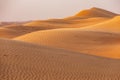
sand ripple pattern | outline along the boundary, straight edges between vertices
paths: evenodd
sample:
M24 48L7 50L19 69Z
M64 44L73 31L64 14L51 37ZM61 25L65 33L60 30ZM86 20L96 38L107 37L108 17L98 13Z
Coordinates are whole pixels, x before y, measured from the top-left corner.
M120 80L120 60L117 60L104 58L93 56L77 53L67 51L59 49L55 49L42 46L25 43L17 41L8 40L0 39L0 80Z

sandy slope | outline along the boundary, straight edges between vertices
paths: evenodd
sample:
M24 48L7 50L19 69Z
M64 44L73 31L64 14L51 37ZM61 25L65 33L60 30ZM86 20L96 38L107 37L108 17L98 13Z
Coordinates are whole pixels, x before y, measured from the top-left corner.
M12 38L26 34L34 31L45 30L50 29L48 28L38 27L28 26L30 27L26 26L25 26L17 24L10 24L12 25L8 25L2 26L0 28L0 38Z
M34 31L45 30L51 29L66 28L79 28L89 26L96 25L101 23L101 24L105 22L103 21L107 21L109 20L113 17L117 15L117 14L111 12L98 8L93 8L86 10L82 11L74 16L62 19L57 19L41 20L36 21L20 22L2 22L4 23L1 23L5 25L1 27L5 27L5 28L13 30L18 31L18 32L17 36L16 34L11 34L14 36L11 37L15 37L29 33ZM12 38L10 37L12 36L7 35L5 36L0 36L0 37L5 38ZM1 33L5 34L5 33L3 30Z
M114 58L120 58L120 46L117 45L120 45L120 34L108 33L101 32L87 31L83 31L79 29L55 29L53 30L39 31L28 34L15 38L15 40L17 40L29 42L37 44L41 44L54 47L64 48L64 49L76 51L90 54L94 55L107 57Z
M29 27L17 24L13 24L13 25L2 26L5 28L11 29L14 30L19 30L20 32L27 33L34 31L41 30L50 29L48 28L36 27L35 26L33 27L31 26Z
M120 76L120 67L119 69L120 64L119 62L120 60L115 60L104 58L97 57L78 53L71 52L59 49L55 49L42 46L35 45L27 43L19 42L10 40L0 39L0 79L3 80L119 80Z
M23 25L19 24L14 24L2 26L0 27L1 31L0 32L1 35L0 36L2 38L11 38L23 35L34 31L45 30L51 29L62 28L79 28L87 26L94 25L100 23L101 23L110 19L111 18L104 18L96 17L96 18L80 19L69 20L59 19L53 19L49 20L37 21L29 22ZM4 28L8 30L8 29L12 30L11 34L9 31L9 33L2 29L1 28ZM2 35L3 34L5 35Z
M112 18L99 17L95 17L93 18L87 18L85 19L75 18L71 20L72 24L66 25L63 27L68 28L80 28L88 26L97 25L95 24L104 23L102 22L107 21L111 19Z
M79 18L83 19L97 17L102 17L111 18L117 16L119 14L113 13L112 12L99 8L94 7L89 9L88 9L80 11L80 12L73 16L65 18L66 19L74 19Z
M95 25L95 24L103 22L108 20L111 18L106 18L102 17L104 18L98 17L94 17L96 18L85 18L87 19L76 18L68 20L64 19L57 19L51 20L39 21L35 21L24 24L24 26L28 26L29 28L29 26L38 27L49 29L64 28L76 28L80 27L78 28L86 26Z
M62 19L53 19L42 21L43 20L38 21L34 21L24 24L26 26L36 26L43 27L52 28L56 28L60 27L58 28L63 27L61 28L68 27L72 27L70 26L79 27L77 26L81 27L83 25L84 22L84 25L88 25L87 26L91 24L92 25L96 23L98 23L106 20L113 17L119 15L114 13L113 13L109 11L98 8L94 8L96 7L86 10L81 11L77 14L71 17L69 17ZM83 19L83 23L82 22ZM90 22L87 22L88 21ZM79 24L76 24L77 23Z
M19 31L14 30L6 28L1 27L0 30L0 37L5 38L12 38L17 36L21 34Z
M120 33L120 16L117 16L112 19L98 24L86 27L82 28L85 30L99 31L107 32L111 32Z
M10 25L11 24L15 24L15 22L0 22L0 26Z

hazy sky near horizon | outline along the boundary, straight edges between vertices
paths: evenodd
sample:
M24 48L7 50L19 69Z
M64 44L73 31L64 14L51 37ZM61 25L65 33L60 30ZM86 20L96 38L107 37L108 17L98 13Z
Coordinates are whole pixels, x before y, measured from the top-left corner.
M93 7L97 7L105 9L118 13L120 13L120 0L0 0L0 20L3 21L18 21L35 20L43 19L54 18L61 18L74 15L75 14L81 10Z

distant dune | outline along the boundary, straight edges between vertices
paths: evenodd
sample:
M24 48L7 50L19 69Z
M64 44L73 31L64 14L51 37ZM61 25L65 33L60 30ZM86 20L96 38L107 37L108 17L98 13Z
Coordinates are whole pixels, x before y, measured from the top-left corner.
M0 22L0 26L9 25L11 24L15 24L15 22Z
M79 22L79 27L81 27L82 23L82 19L84 21L86 20L86 23L84 22L85 25L87 25L87 27L90 23L90 22L88 22L87 23L87 19L88 21L91 20L91 21L91 25L93 25L93 24L101 22L109 19L113 17L119 15L114 13L113 13L109 11L104 10L99 8L92 8L90 9L81 11L77 14L76 15L71 17L67 17L63 19L57 19L43 20L45 21L41 20L29 22L23 25L26 26L35 26L39 27L37 26L41 27L54 28L54 29L57 28L61 28L73 26L78 27L78 26L75 26L75 23ZM88 23L89 23L88 25L87 24Z
M19 31L14 30L6 28L2 28L4 27L0 28L0 37L5 38L12 38L17 36L21 34Z
M111 32L120 33L120 16L117 16L112 19L98 24L86 27L82 28L85 30L99 31L107 32Z
M49 28L41 27L28 26L30 27L26 26L25 26L18 24L12 24L10 25L5 25L0 27L0 38L12 38L26 34L34 31L45 30L47 30Z
M39 27L33 27L31 26L29 27L17 24L12 24L14 25L9 25L3 26L3 27L14 30L19 30L21 32L26 33L39 30L45 30L45 28Z
M119 44L120 44L120 36L119 34L109 33L100 32L88 31L83 31L80 29L76 29L72 28L74 29L58 29L42 31L39 31L28 34L15 38L15 40L18 40L32 43L46 45L46 46L50 46L54 47L63 48L69 50L85 53L94 55L107 57L112 58L120 58L120 52L119 50L120 46L114 47ZM117 54L114 54L115 53Z
M23 35L29 33L34 32L32 31L47 30L52 29L67 28L80 28L90 26L90 29L92 25L95 28L93 25L94 25L105 24L103 23L107 21L109 22L112 17L119 15L114 13L113 13L109 11L104 10L99 8L90 8L92 9L84 10L82 11L75 15L76 16L69 17L62 19L57 19L41 20L32 21L18 22L1 22L1 27L2 27L16 31L17 31L19 32L11 35L13 35L12 37L10 36L6 33L6 36L2 36L0 35L1 38L11 38ZM96 29L106 28L102 26L104 25L101 25L100 28L98 28ZM112 19L112 23L116 23L115 21L117 20L113 20ZM4 30L3 32L2 30L1 34L5 34ZM119 30L119 28L114 28L117 30ZM111 29L115 30L112 28L111 28ZM117 23L116 26L118 25ZM120 19L116 19L118 20ZM100 26L96 26L98 27ZM94 30L93 28L92 30Z
M45 20L41 21L37 21L27 22L23 24L15 24L5 25L0 27L1 30L0 34L1 32L1 34L5 34L5 37L4 35L0 35L1 38L12 38L23 35L29 33L34 32L32 31L47 30L52 29L67 28L79 28L93 25L104 22L105 21L111 20L109 19L111 18L107 18L95 17L96 18L81 19L80 18L78 19L71 20L57 19ZM9 29L15 32L16 33L9 34L4 30L2 29L1 28Z
M60 25L64 24L69 24L70 22L69 21L59 20L52 20L54 21L50 20L44 20L46 21L37 20L39 21L34 21L24 24L24 26L26 26L30 27L30 26L42 28L45 29L43 28L47 29L51 29L62 28L65 27Z
M43 28L47 29L51 29L64 28L78 28L92 25L106 21L110 19L111 18L107 18L95 17L95 18L81 19L81 18L67 19L68 20L64 19L60 19L54 20L56 19L52 20L38 21L34 21L24 24L24 26L33 27L39 27L45 29Z
M16 22L18 21L14 22L10 21L12 22L0 22L0 26L4 26L9 25L18 24L21 25L19 24L24 24L29 22L31 21L20 21Z
M120 64L119 60L115 60L104 58L94 56L86 55L78 53L66 51L61 49L55 49L43 46L40 46L22 42L9 40L4 39L0 39L0 79L3 80L88 80L86 79L93 80L107 80L105 79L112 80L118 80L120 76L119 73L119 68Z
M89 9L88 9L80 11L80 12L73 16L65 18L66 19L74 19L79 18L83 19L97 17L102 17L106 18L104 17L111 18L117 16L119 14L113 13L112 12L99 8L94 7Z
M71 20L72 24L66 25L63 27L68 28L80 28L88 26L92 26L93 25L98 24L111 19L111 18L97 17L93 17L95 18L87 18L85 19L75 18Z

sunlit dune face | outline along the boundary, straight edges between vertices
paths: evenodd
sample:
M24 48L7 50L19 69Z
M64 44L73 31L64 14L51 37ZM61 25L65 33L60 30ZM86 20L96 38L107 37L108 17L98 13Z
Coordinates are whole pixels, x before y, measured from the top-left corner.
M1 23L1 27L0 29L1 29L1 36L0 37L3 38L12 38L26 34L34 31L45 30L53 29L68 28L80 28L88 26L93 25L100 23L101 23L110 19L112 18L97 17L91 18L87 18L83 19L77 18L75 16L74 20L73 18L62 19L58 19L42 20L35 21L16 23L18 22L5 22ZM8 29L13 30L10 34L4 30L2 28L4 28ZM6 34L4 35L2 35L2 34ZM14 33L15 31L15 35Z
M44 31L35 32L28 34L25 35L14 39L17 40L33 43L42 45L41 44L48 46L54 47L61 48L74 51L77 52L87 53L90 54L100 56L112 58L120 58L119 50L120 46L119 46L115 48L114 47L118 44L120 44L120 39L119 34L106 33L100 32L84 31L83 31L80 29L63 29L59 30L60 29L56 30L52 30ZM113 53L116 52L116 54Z
M54 28L78 28L87 26L96 24L110 19L111 18L103 18L99 17L91 18L81 19L77 17L73 17L75 18L69 18L58 20L52 21L48 20L44 21L35 21L24 24L24 26L34 26L41 27L52 28L56 29Z
M84 30L88 30L89 32L89 30L93 31L97 31L108 32L120 33L120 26L119 28L120 24L120 16L118 16L111 19L112 20L105 21L105 22L94 25L82 28Z
M116 14L102 9L96 8L90 8L92 9L82 11L77 15L70 17L69 17L62 19L56 19L42 20L32 21L20 24L17 24L4 26L2 27L7 29L7 31L5 30L4 30L0 33L6 35L0 37L9 38L13 38L13 40L16 40L28 42L36 44L43 45L56 48L63 48L63 49L72 51L77 52L81 52L87 54L105 57L114 58L120 58L119 45L120 44L119 42L120 38L118 33L115 32L119 32L119 23L120 17ZM19 29L18 33L15 32ZM8 31L9 29L11 31ZM116 52L116 54L113 53ZM12 37L10 36L13 35ZM83 17L84 15L84 19ZM113 26L114 24L114 28ZM117 48L114 48L115 47Z
M81 11L81 12L76 15L76 16L87 17L113 17L117 15L117 14L111 12L98 8L92 8L90 9Z
M10 40L2 39L0 39L0 62L1 62L0 66L1 74L0 79L5 80L9 80L7 79L14 80L26 80L24 79L37 80L41 79L44 80L75 80L73 79L80 80L78 79L85 80L87 79L94 80L98 79L102 80L109 79L114 80L115 78L113 77L116 77L116 79L119 79L119 70L120 60L117 60L99 57L95 56L87 55L80 53L79 53L68 51L61 49L52 48L44 46L39 45L35 45L28 43ZM114 76L109 76L112 75Z

